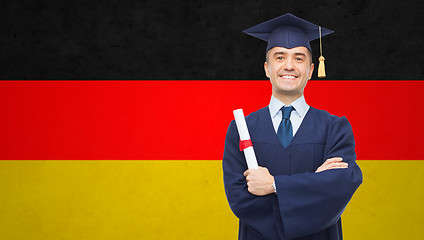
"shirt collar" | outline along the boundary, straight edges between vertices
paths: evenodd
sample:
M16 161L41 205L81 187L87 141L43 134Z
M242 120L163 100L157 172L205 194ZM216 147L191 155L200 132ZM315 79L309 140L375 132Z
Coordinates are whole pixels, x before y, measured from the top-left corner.
M307 104L303 95L300 97L290 104L290 105L294 107L295 110L299 115L302 119L304 117L308 109L309 105L307 105ZM279 100L273 96L272 95L269 106L271 118L272 116L274 118L282 107L286 105Z

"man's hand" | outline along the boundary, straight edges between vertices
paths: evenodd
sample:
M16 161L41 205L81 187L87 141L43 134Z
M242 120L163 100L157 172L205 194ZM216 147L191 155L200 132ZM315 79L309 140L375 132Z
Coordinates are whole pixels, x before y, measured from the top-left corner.
M273 181L274 183L274 178L269 172L267 168L263 167L259 167L258 169L249 169L244 172L244 175L246 178L248 189L249 192L255 195L259 196L263 196L269 194L274 193L274 191L272 187Z
M348 163L342 162L343 159L339 157L333 157L335 158L330 158L325 161L316 171L315 173L316 173L328 170L333 169L347 168L348 167Z

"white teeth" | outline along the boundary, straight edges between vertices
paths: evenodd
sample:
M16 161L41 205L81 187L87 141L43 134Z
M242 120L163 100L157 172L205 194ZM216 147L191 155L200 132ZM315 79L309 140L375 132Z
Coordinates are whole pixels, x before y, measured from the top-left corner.
M296 77L294 76L285 75L281 76L282 78L293 79Z

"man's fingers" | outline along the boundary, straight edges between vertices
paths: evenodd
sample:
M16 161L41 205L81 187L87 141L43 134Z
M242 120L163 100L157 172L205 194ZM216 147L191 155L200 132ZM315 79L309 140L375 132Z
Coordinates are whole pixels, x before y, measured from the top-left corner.
M325 161L328 163L340 162L344 160L340 157L333 157L335 158L330 158Z
M269 172L267 168L259 166L258 169L249 169L244 172L243 174L246 178L249 174L250 175L260 174L260 173L265 171L268 172Z
M328 165L329 169L336 168L346 168L348 167L348 163L342 162L334 162Z
M337 162L341 162L343 159L339 157L333 157L335 158L330 158L326 160L323 164L323 166L329 165L329 164Z
M342 162L343 159L339 157L334 157L336 158L331 158L326 160L323 165L319 167L316 171L316 172L320 172L325 171L331 169L335 169L348 168L348 163L344 162Z

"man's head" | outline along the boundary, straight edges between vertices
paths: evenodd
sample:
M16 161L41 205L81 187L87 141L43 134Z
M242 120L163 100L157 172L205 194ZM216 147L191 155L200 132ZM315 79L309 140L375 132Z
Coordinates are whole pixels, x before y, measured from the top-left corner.
M281 100L285 99L287 104L292 101L301 96L308 80L311 78L314 67L312 60L312 53L309 42L313 40L334 32L324 28L288 13L281 16L259 24L245 30L242 32L268 42L266 53L266 61L264 65L266 75L270 79L273 86L273 95Z
M314 69L314 65L312 62L312 53L305 47L302 46L293 48L274 47L267 51L267 60L264 64L265 75L270 79L272 86L272 94L278 99L296 99L302 96L305 87L308 81L312 77L312 73Z

